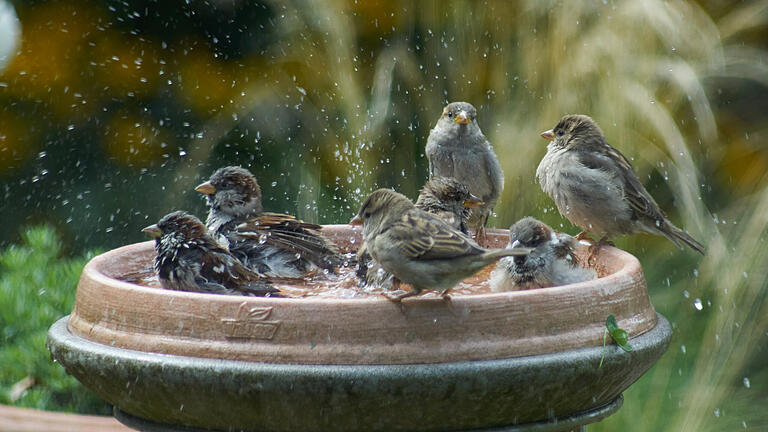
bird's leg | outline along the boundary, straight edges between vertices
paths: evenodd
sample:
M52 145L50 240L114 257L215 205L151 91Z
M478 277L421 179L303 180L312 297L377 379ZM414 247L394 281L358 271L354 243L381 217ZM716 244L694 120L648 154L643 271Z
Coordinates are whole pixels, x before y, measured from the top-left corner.
M457 315L457 314L452 301L452 296L448 292L452 289L450 288L446 289L441 292L441 296L450 310L453 315Z
M449 292L451 291L451 288L446 288L448 289L443 290L440 294L443 299L447 301L451 301L451 297L452 298Z
M475 233L475 240L478 244L479 245L483 247L487 247L486 243L487 241L487 236L485 230L485 226L481 225L476 228Z
M588 263L594 267L599 251L603 246L607 245L614 246L613 242L609 241L607 235L601 238L598 242L593 244L589 246L589 250Z
M574 238L578 241L584 240L588 240L592 243L594 243L594 240L589 237L588 236L588 232L586 231L581 231L581 232L577 234Z
M401 303L403 299L414 296L420 294L420 290L415 288L414 287L413 291L408 292L398 295L394 295L387 293L382 294L388 299L397 305L401 312L401 313L406 314L406 309L404 303ZM399 287L399 280L395 279L398 283Z

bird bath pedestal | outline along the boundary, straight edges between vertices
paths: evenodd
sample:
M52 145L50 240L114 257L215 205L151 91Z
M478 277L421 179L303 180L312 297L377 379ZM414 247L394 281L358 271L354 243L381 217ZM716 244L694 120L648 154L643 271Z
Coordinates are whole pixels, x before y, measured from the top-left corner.
M433 295L405 300L403 310L383 297L351 298L258 298L168 291L124 282L119 277L148 268L154 255L152 241L119 248L94 258L83 270L73 313L55 323L49 331L48 346L54 358L87 387L114 406L117 419L139 430L351 431L457 431L462 430L547 431L570 430L600 420L620 409L623 392L655 363L667 348L671 334L670 324L653 310L639 262L632 255L611 247L603 248L595 262L600 279L562 287L502 293L457 295L449 302ZM628 353L609 343L601 368L605 319L612 313L627 332L634 350ZM350 250L360 244L360 231L345 225L326 226L324 232L343 249ZM488 230L494 247L503 247L508 239L506 230Z

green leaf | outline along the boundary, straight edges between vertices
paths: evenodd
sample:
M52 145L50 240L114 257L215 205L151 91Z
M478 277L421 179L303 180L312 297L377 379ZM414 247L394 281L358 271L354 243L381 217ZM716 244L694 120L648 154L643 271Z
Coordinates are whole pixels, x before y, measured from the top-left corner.
M633 350L633 347L628 343L624 343L626 344L621 344L619 345L624 351L629 352Z
M626 345L628 341L628 335L626 331L622 329L618 328L614 329L614 330L610 331L611 336L614 340L620 346Z
M619 328L615 316L612 314L607 317L606 322L606 327L611 334L616 330Z

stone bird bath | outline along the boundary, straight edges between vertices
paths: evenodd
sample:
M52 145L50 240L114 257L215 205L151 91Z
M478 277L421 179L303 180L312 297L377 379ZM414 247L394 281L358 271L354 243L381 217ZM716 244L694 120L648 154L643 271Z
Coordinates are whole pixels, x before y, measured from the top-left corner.
M620 409L622 393L658 360L668 347L671 331L668 321L653 310L639 262L632 255L609 246L602 249L595 263L600 279L567 286L516 292L456 295L448 302L434 295L405 300L403 310L380 295L361 298L255 298L168 291L125 282L120 277L148 268L155 253L151 241L118 248L92 259L83 270L72 314L56 322L49 331L48 345L53 357L73 376L114 406L117 419L139 430L352 431L569 430L599 420ZM606 317L612 313L630 336L633 352L625 352L610 342L600 368ZM360 231L346 225L329 225L323 230L345 251L360 245ZM494 247L503 247L508 240L508 231L490 229L488 235Z

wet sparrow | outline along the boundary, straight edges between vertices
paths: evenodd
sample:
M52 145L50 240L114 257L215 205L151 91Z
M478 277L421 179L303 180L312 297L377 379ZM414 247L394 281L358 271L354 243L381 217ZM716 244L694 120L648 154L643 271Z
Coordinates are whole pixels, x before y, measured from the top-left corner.
M467 223L473 209L485 204L481 199L471 194L466 186L453 178L434 176L428 180L421 190L416 202L415 207L437 216L453 227L460 230L463 234L468 234Z
M251 296L280 296L278 290L261 279L259 275L249 270L216 242L199 219L182 211L176 211L165 216L156 224L146 227L141 231L155 239L156 256L154 260L154 268L164 289L217 294L231 294Z
M588 232L603 236L596 247L616 236L641 232L664 235L682 249L683 243L704 255L704 246L670 222L639 180L628 160L616 149L606 142L603 132L591 118L583 115L567 115L552 129L542 133L542 137L550 140L547 153L537 168L537 177L543 191L552 197L562 215L585 231L576 236L580 239Z
M526 217L512 225L509 232L510 240L509 247L529 247L534 249L529 255L504 258L498 262L490 277L491 290L495 292L503 291L522 290L563 285L595 279L597 276L594 270L582 267L574 251L578 241L566 233L557 233L545 224L531 217Z
M413 291L391 299L395 301L418 294L425 289L442 291L443 296L457 283L489 264L505 256L527 255L531 249L521 248L500 249L489 251L479 246L472 240L437 217L417 208L408 198L392 190L380 189L371 194L363 203L357 215L349 223L353 225L363 224L363 237L368 252L386 271L390 272L399 280L413 286Z
M436 176L429 179L420 192L415 207L437 216L449 225L468 235L467 224L471 209L483 204L480 199L469 193L468 188L452 178ZM363 246L358 253L358 266L357 274L364 285L375 286L391 290L393 282L392 275L385 270L372 259Z
M199 185L195 190L206 195L210 208L206 224L217 240L248 267L261 274L273 277L298 278L304 276L318 267L332 270L343 261L335 246L319 232L322 226L303 222L290 215L264 212L261 201L261 190L254 176L246 169L239 167L226 167L218 170L211 176L210 180Z

